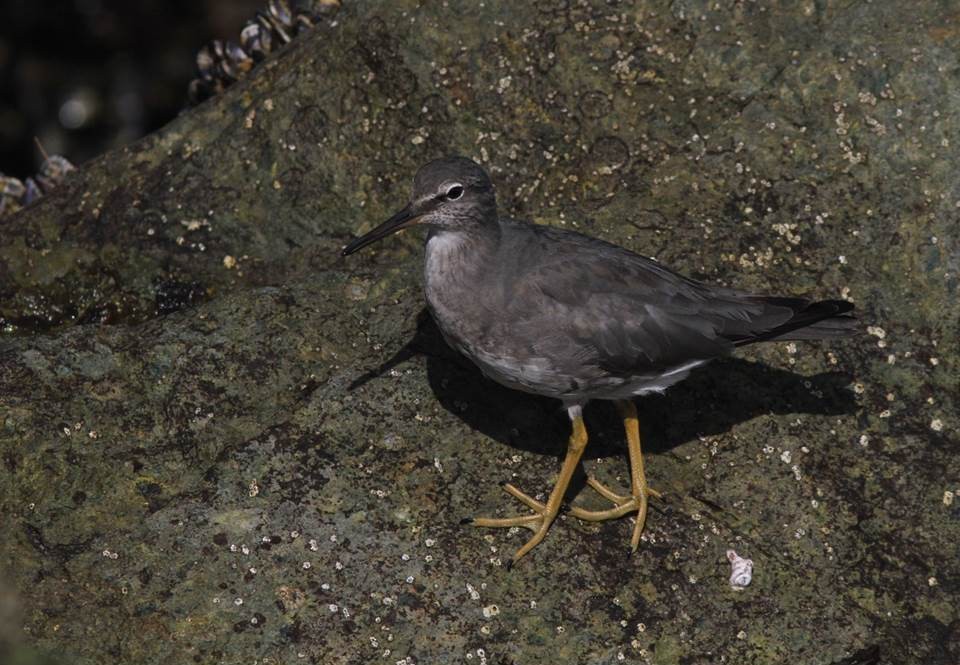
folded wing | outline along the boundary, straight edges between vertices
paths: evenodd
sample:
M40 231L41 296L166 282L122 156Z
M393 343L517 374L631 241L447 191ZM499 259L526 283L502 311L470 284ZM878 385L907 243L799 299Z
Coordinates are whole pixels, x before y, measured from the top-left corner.
M540 304L527 314L531 330L542 331L534 346L547 357L574 357L577 362L590 361L603 373L626 376L663 371L697 360L706 360L727 354L736 347L760 341L794 339L819 339L849 335L854 330L855 320L849 313L853 305L844 301L812 301L801 298L763 296L699 283L676 273L651 260L605 242L561 230L539 227L538 232L551 248L549 253L532 252L542 259L535 265L526 265L511 286L516 293L526 295L516 301ZM552 353L560 346L566 353Z

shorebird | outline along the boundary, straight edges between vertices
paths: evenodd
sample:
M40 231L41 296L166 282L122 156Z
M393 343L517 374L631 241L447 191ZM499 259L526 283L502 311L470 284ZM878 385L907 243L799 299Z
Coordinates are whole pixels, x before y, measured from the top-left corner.
M589 475L586 483L614 505L607 510L593 511L574 506L569 513L583 520L598 521L636 514L629 551L637 550L647 515L648 497L660 497L646 482L634 396L661 392L687 377L692 370L745 345L765 341L829 339L849 335L856 329L851 302L761 295L695 281L630 250L568 230L499 217L493 183L482 167L466 157L449 157L429 162L415 174L411 201L395 215L342 249L344 257L403 228L426 225L425 294L430 311L447 342L474 362L489 378L511 388L561 400L573 425L559 476L545 504L510 484L504 490L527 507L531 513L503 518L472 518L464 521L483 527L527 527L535 533L512 557L515 563L543 540L556 517L589 437L583 419L583 405L595 399L616 401L623 420L632 474L629 492L617 493Z

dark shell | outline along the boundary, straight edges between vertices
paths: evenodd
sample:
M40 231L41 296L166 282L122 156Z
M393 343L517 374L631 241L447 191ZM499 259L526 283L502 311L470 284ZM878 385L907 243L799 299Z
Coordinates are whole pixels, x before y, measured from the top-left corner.
M17 178L0 175L0 195L4 200L8 198L18 200L23 196L26 190L23 182Z
M39 173L33 177L29 177L22 181L17 178L5 176L0 172L0 217L12 214L25 206L30 204L55 188L63 181L68 173L75 170L74 165L67 159L59 155L47 156L41 167Z
M234 69L241 77L251 70L254 64L253 60L242 47L231 42L227 42L225 47L226 57L232 64Z
M58 155L51 155L42 164L40 170L40 175L49 179L55 180L59 184L68 173L77 169L69 160L62 156Z
M341 6L341 0L313 0L309 3L310 7L309 12L315 17L319 17L321 16L329 18L336 14L339 10Z
M270 14L265 12L257 12L257 20L283 44L289 43L292 39L292 31L284 25Z
M216 63L214 55L209 45L204 45L198 52L196 58L196 63L198 72L203 79L211 79L214 74Z
M312 29L315 25L315 19L308 14L304 13L297 13L295 20L295 29L298 34L301 32Z
M240 39L241 47L256 60L261 60L267 56L272 50L272 38L270 30L266 28L258 21L249 21L246 25L241 33Z
M18 199L12 197L0 196L0 221L2 221L2 217L13 214L23 208Z
M33 178L27 178L24 182L25 192L21 198L21 202L23 205L27 205L42 197L43 192Z
M239 38L239 45L219 40L213 40L201 48L196 57L199 78L190 82L188 93L190 102L196 104L220 92L226 87L243 77L257 64L279 46L288 43L297 35L313 28L320 20L331 18L340 8L341 0L268 0L266 9L258 12L244 27Z
M223 91L225 86L221 80L212 78L207 79L199 78L191 81L188 88L188 96L191 103L198 104L213 96L217 95Z
M188 88L188 100L191 105L195 105L200 103L210 97L208 81L198 78L190 81Z
M286 0L269 0L268 5L268 11L271 17L287 28L293 27L294 21L294 14Z
M217 61L223 60L226 56L226 48L224 42L220 40L214 40L210 43L210 47L212 51L213 58Z
M241 77L253 67L253 61L241 47L231 42L226 42L219 40L213 40L198 53L198 69L203 79L211 80L220 79L229 84Z

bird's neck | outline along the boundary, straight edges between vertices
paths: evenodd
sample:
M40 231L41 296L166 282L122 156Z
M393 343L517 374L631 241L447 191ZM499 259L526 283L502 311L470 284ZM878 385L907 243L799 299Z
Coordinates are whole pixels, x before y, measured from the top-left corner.
M481 283L484 275L489 273L491 264L495 262L501 239L501 231L498 224L494 223L488 228L454 229L434 229L427 235L425 258L425 283L428 300L439 298L442 292L448 298L461 291L460 287L474 288Z
M499 223L492 222L488 224L453 229L435 228L428 233L426 241L426 252L428 262L432 256L458 263L462 269L470 269L475 266L479 267L495 257L499 249L502 235Z
M504 231L499 225L495 232L480 233L456 230L437 231L430 234L427 241L425 268L425 295L430 312L449 345L466 353L473 343L486 338L488 328L496 318L493 314L496 310L497 296L496 284L498 273L497 269Z

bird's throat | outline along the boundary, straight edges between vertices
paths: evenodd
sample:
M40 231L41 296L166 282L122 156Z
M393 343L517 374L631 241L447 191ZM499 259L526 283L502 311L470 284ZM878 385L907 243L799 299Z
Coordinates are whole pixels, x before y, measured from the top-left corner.
M457 230L431 230L426 243L424 274L425 295L431 309L441 320L453 317L470 302L478 306L484 297L484 286L494 271L500 239L500 233L491 234Z

